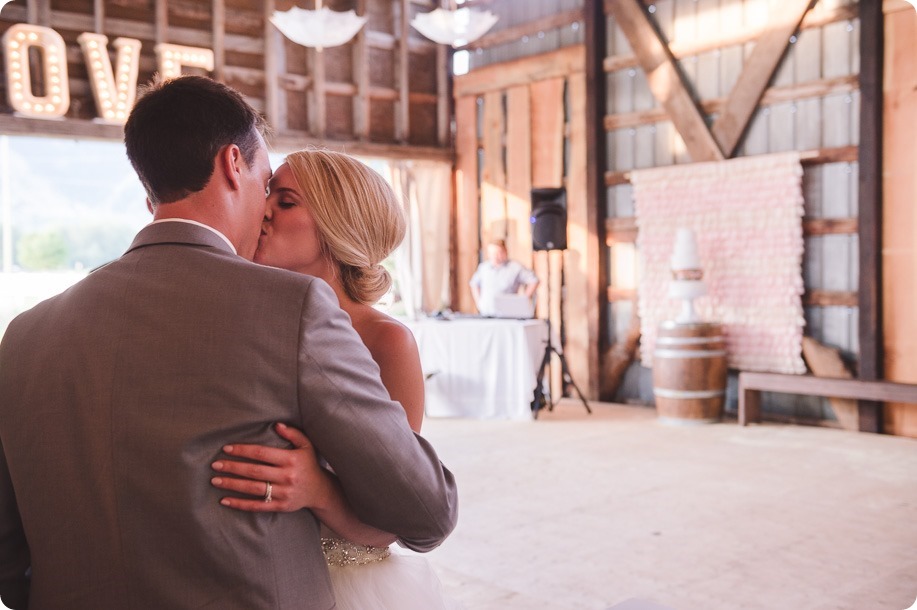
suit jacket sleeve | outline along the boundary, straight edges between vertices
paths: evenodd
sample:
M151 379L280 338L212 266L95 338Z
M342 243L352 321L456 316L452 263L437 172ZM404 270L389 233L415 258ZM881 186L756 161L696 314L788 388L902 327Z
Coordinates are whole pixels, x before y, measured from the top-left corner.
M391 400L380 379L378 367L352 326L348 317L339 307L335 294L323 281L312 282L305 300L301 325L299 359L299 403L304 430L319 452L333 468L349 501L363 522L397 535L405 546L422 553L438 546L453 529L457 519L457 492L453 476L441 463L431 445L410 429L405 413L400 404Z
M30 566L30 555L23 529L1 439L0 442L0 598L5 606L14 610L27 608L30 582L27 573Z

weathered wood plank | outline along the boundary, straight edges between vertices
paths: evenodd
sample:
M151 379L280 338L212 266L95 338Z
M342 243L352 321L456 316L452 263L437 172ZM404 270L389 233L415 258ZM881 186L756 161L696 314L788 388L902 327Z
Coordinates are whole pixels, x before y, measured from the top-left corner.
M917 297L917 283L914 279L917 268L917 208L914 204L914 195L917 191L917 151L913 144L914 127L917 123L917 60L913 52L917 31L917 18L910 7L889 12L890 8L886 2L885 27L885 68L883 130L883 175L882 262L884 278L883 295L883 319L885 326L883 341L883 359L885 378L893 381L917 383L917 318L914 314ZM912 405L891 403L885 406L885 432L917 438L917 409Z
M93 19L94 25L93 30L95 33L104 34L105 12L105 0L93 0Z
M437 142L442 146L448 146L450 138L451 107L450 102L451 98L450 91L451 76L452 72L451 65L452 53L443 45L437 45L437 75Z
M531 98L532 136L532 187L556 187L563 186L563 147L564 125L563 95L565 82L563 78L552 78L535 82L530 85Z
M859 358L858 379L871 380L883 378L883 338L884 334L882 292L883 281L882 254L882 189L883 145L882 136L884 41L883 13L881 3L860 2L860 85L861 99L859 167L859 268L860 272L859 299ZM882 430L882 411L879 404L864 401L860 406L860 430L878 432Z
M481 209L480 226L482 243L495 239L503 239L507 236L506 215L506 173L504 163L504 139L506 127L502 92L490 92L484 96L483 164L481 182Z
M807 166L843 162L855 162L858 158L858 147L854 146L840 146L842 147L829 148L805 151L800 152L801 162L803 166ZM605 185L611 187L629 184L631 174L627 171L610 171L605 173Z
M170 42L168 20L168 0L154 0L154 9L155 43Z
M856 91L858 84L856 76L845 76L767 89L760 101L759 106L763 108L778 104L811 98L817 98ZM631 112L621 112L605 116L604 120L605 128L609 130L640 126L670 120L664 108L654 108L646 110ZM727 97L704 100L700 105L705 114L716 114L722 112L727 102ZM809 126L820 132L821 124ZM821 104L820 99L815 99L815 104Z
M477 95L496 90L504 90L512 86L528 84L539 81L565 77L570 74L583 71L584 67L584 50L580 44L552 52L488 66L474 70L465 75L455 77L453 95L457 98L469 95Z
M611 12L617 24L626 35L646 74L649 85L657 99L666 109L673 123L683 139L687 150L693 160L697 162L723 159L724 157L706 124L704 118L682 79L673 58L647 18L637 0L621 0L611 5Z
M840 351L822 344L811 337L805 336L802 343L803 356L808 367L815 376L833 378L852 378L852 374L848 370L840 356ZM849 430L858 430L858 410L857 401L843 398L829 397L828 401L842 428Z
M455 232L454 257L455 280L452 292L452 308L457 311L469 313L474 312L474 305L468 284L477 266L479 259L479 233L478 229L479 209L477 126L477 99L474 95L456 98L455 105L456 124L455 217Z
M225 0L212 0L212 48L214 55L214 68L213 75L215 80L224 81L225 57L225 23L226 14Z
M353 113L354 135L357 140L368 140L370 131L370 101L368 95L368 90L370 86L370 66L366 27L359 29L354 41L352 61L352 68L354 76L356 89L353 102ZM356 0L355 13L360 16L365 16L367 11L367 0Z
M580 391L590 398L598 398L598 345L597 339L599 311L599 279L593 272L598 262L600 243L597 238L596 215L587 198L587 168L588 158L586 138L586 86L585 75L581 73L570 77L568 81L570 109L569 165L566 182L568 209L568 250L565 260L565 280L567 297L564 301L566 338L565 350L570 373Z
M409 44L410 38L409 32L410 24L410 5L409 0L401 0L394 4L396 19L395 31L399 33L395 65L395 79L398 87L399 97L395 107L395 140L401 142L407 142L410 136L410 104L409 100L410 86Z
M479 49L485 49L517 41L525 36L533 36L540 32L553 30L567 26L583 19L583 12L580 8L561 12L486 34L472 43L459 47L458 50Z
M749 404L750 395L763 391L852 398L871 401L899 401L917 405L917 385L854 379L823 378L809 375L789 375L766 373L755 373L743 371L739 376L739 425L760 420L760 410ZM860 423L860 431L870 431L863 429L862 413Z
M507 90L506 180L506 210L508 227L507 236L508 251L512 258L531 268L532 262L531 208L530 191L531 191L532 145L530 92L528 86L517 86Z

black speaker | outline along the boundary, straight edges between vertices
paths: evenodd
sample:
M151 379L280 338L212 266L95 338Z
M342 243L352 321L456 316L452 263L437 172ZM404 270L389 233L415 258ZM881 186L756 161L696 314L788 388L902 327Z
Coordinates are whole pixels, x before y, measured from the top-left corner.
M531 198L532 212L531 217L533 250L537 251L554 250L565 250L567 246L566 230L567 220L567 213L566 194L564 188L539 188L531 190Z

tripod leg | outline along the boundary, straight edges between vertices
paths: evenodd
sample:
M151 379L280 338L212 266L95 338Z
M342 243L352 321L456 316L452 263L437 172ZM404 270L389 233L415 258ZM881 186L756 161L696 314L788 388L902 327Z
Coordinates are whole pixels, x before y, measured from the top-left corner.
M569 370L567 362L564 354L554 350L557 354L560 360L563 380L572 386L576 392L585 408L588 413L592 415L592 411L583 394L575 382Z
M549 343L545 348L545 352L543 359L536 377L536 384L534 390L533 400L531 404L531 408L534 418L537 419L538 413L545 405L546 401L543 390L543 381L546 368L550 361L551 353L551 348Z

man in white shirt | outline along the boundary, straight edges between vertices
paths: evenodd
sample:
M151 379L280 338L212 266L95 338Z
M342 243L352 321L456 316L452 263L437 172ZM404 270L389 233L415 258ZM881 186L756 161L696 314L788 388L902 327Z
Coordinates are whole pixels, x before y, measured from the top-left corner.
M534 272L515 261L509 259L505 241L500 239L490 241L486 248L487 260L481 263L472 277L469 284L478 310L483 316L492 316L496 314L495 303L497 295L504 294L517 294L522 287L527 298L532 298L539 284L539 280Z

